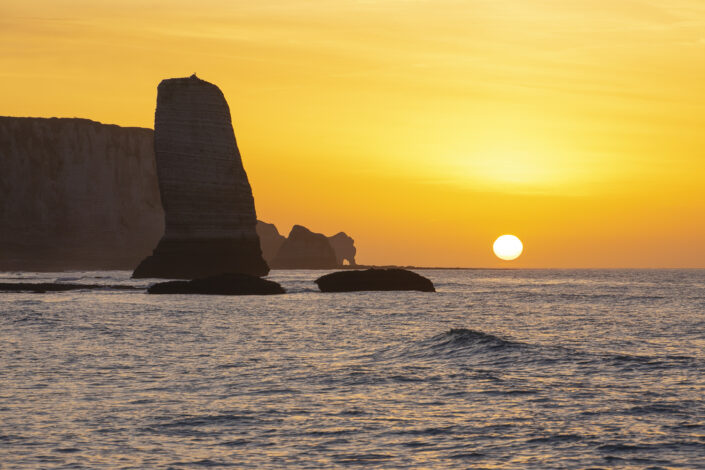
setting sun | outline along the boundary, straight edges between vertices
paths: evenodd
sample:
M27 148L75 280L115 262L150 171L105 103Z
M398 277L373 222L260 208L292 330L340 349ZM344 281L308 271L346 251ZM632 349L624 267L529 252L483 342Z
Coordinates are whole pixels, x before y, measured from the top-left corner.
M523 245L519 238L513 235L502 235L496 239L493 245L493 251L498 258L509 261L513 260L519 257L523 250Z
M603 468L608 467L703 468L705 284L705 0L0 0L0 421L11 435L0 434L0 468L145 468L213 466L232 468L320 468L367 465L382 468Z

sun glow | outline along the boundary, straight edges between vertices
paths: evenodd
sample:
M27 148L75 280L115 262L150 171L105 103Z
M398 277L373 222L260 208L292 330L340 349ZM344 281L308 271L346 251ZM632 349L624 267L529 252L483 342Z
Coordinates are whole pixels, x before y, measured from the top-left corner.
M513 262L524 267L705 267L705 193L701 182L705 169L705 96L702 84L705 79L705 3L701 0L654 1L468 0L407 1L239 0L123 0L119 2L84 0L4 0L0 4L0 114L14 116L81 117L119 125L153 127L156 86L164 78L196 74L221 88L230 106L235 133L255 199L257 215L286 234L293 224L303 224L318 233L333 234L342 230L354 237L361 264L433 266L504 266L486 244L510 228L530 241L530 252Z
M496 239L493 245L493 251L498 258L509 261L518 258L521 254L523 250L523 245L519 238L513 235L502 235Z

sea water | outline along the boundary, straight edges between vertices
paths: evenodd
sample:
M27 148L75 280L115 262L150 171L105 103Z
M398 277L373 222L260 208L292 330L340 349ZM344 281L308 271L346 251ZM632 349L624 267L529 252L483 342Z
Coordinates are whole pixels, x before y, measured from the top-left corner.
M434 281L438 293L399 292L319 293L313 281L322 271L274 271L269 278L280 282L290 293L277 296L146 295L143 291L99 290L52 293L0 293L0 468L176 468L191 467L284 468L362 467L387 468L705 468L705 270L431 270L419 272ZM149 286L150 280L129 280L129 272L52 273L0 273L0 282L58 281Z

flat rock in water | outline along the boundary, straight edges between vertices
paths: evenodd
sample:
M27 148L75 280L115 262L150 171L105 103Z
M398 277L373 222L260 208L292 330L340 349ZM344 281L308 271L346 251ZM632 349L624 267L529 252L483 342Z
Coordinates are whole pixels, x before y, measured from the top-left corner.
M322 292L378 291L414 290L428 292L435 292L435 287L429 279L411 271L403 269L373 269L364 270L352 270L330 273L319 278L315 281Z
M169 281L152 285L148 290L148 294L198 294L221 295L259 295L282 294L286 292L278 283L247 274L233 273L229 273L186 281Z
M0 292L14 292L12 293L23 292L41 293L52 292L63 292L77 290L96 290L100 289L123 290L139 290L142 288L125 285L110 285L88 284L53 283L0 283Z

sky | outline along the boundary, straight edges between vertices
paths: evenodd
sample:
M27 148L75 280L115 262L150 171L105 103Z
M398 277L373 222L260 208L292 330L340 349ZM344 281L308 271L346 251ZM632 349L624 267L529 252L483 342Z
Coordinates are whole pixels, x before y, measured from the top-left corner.
M699 0L262 0L150 0L3 0L0 4L0 116L81 117L124 126L153 127L157 85L161 79L194 74L219 86L229 103L238 144L253 189L258 217L287 234L294 223L330 235L343 230L355 239L360 263L462 267L616 268L705 267L705 2ZM501 261L492 254L492 242L501 234L514 234L524 242L524 253L516 261Z

